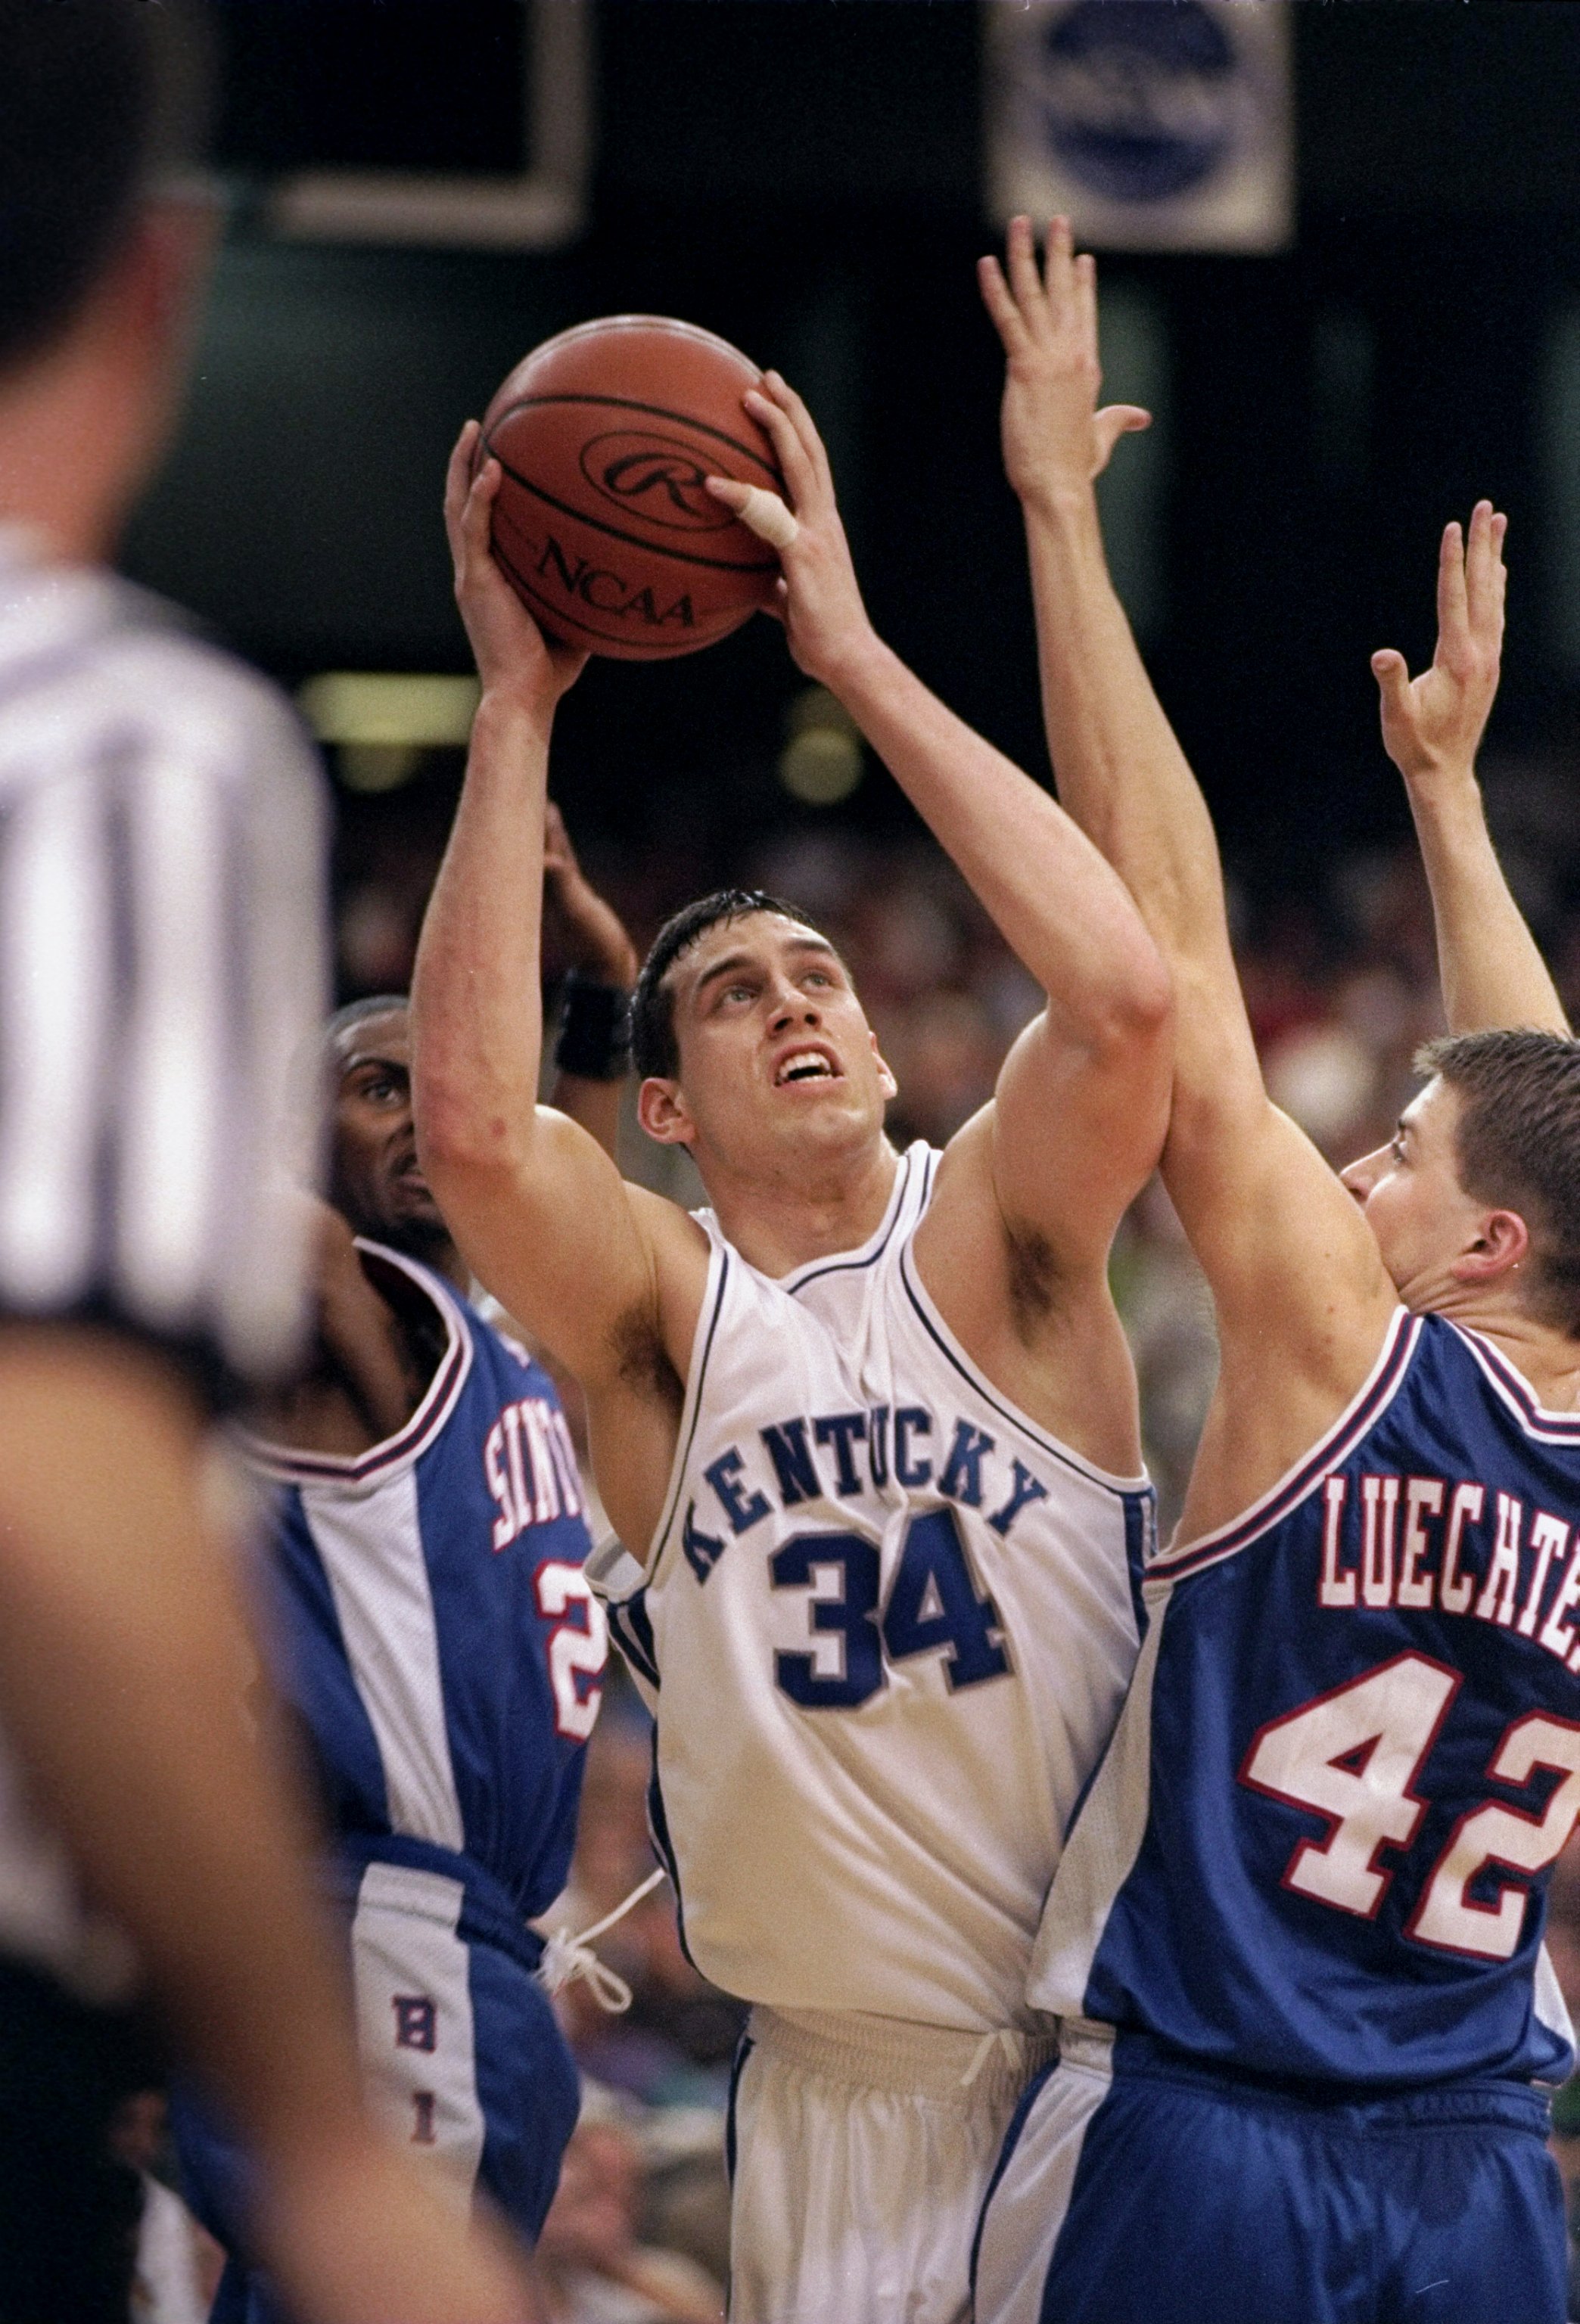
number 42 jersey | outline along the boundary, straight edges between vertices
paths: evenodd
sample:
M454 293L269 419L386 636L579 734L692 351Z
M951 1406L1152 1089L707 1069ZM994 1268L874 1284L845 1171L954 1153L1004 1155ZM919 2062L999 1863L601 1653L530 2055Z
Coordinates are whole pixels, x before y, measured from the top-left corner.
M926 1295L911 1249L938 1157L919 1142L901 1158L887 1216L869 1243L774 1280L748 1265L702 1213L714 1246L669 1494L644 1587L611 1609L614 1630L656 1711L654 1826L675 1877L686 1942L699 1969L727 1991L780 2010L852 2011L983 2034L1028 2024L1025 1969L1062 1834L1117 1715L1140 1640L1140 1576L1153 1512L1146 1480L1104 1476L1017 1412L972 1366Z
M1492 1343L1438 1317L1400 1312L1360 1397L1298 1467L1236 1523L1156 1557L1143 1589L1149 1627L1124 1715L1066 1847L1038 1945L1030 1990L1039 2006L1142 2034L1209 2068L1379 2089L1486 2074L1561 2080L1572 2063L1568 2017L1541 1943L1548 1877L1580 1812L1580 1415L1548 1413Z

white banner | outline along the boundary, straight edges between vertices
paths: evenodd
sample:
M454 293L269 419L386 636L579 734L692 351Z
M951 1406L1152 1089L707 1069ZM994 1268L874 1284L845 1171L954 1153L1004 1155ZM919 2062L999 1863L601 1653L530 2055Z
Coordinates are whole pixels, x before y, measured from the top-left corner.
M1116 250L1278 250L1291 239L1293 213L1291 33L1288 0L991 0L987 8L986 144L990 208L1001 222L1024 209L1039 224L1053 213L1070 216L1080 243Z

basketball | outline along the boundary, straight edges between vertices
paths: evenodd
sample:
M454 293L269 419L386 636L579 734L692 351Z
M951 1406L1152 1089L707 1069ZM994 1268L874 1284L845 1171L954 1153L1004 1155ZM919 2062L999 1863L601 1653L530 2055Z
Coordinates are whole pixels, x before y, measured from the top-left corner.
M477 458L497 457L504 473L493 512L493 553L530 611L558 639L615 659L651 659L687 654L728 635L771 599L781 569L775 554L706 490L705 477L718 474L783 493L770 440L743 408L743 392L759 383L759 368L724 339L679 320L631 314L589 321L553 337L528 355L502 384L485 415Z

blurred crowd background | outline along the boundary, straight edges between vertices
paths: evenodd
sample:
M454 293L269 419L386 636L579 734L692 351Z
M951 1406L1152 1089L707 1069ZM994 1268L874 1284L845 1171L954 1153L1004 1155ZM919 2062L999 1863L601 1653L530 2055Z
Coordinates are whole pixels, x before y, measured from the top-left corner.
M993 0L217 0L226 93L218 145L229 217L185 430L128 543L133 576L188 605L300 695L326 746L337 805L336 918L340 997L402 987L457 791L469 699L438 507L448 446L527 348L567 325L611 310L674 313L722 333L800 386L827 437L860 572L880 629L954 707L1018 760L1043 774L1030 611L1017 514L997 463L998 346L977 306L971 262L998 234L991 187ZM1398 783L1377 742L1371 650L1429 654L1438 529L1485 493L1511 513L1509 651L1483 773L1500 848L1575 1009L1580 990L1580 14L1568 0L1338 0L1288 9L1289 228L1259 251L1105 249L1101 306L1108 394L1153 409L1155 429L1123 444L1103 491L1115 579L1224 835L1241 967L1271 1090L1336 1162L1384 1138L1411 1086L1411 1055L1440 1024L1429 914ZM942 1142L990 1091L1004 1049L1037 1003L1030 984L830 700L796 673L772 623L761 621L694 661L593 667L561 713L554 784L585 864L643 946L670 908L727 879L768 886L812 913L845 950L901 1085L893 1132ZM598 1943L633 2002L611 2016L577 1984L563 1998L589 2093L542 2254L555 2319L608 2324L718 2315L725 2267L724 2107L741 2013L689 1969L661 1886ZM1113 1274L1140 1367L1147 1455L1171 1524L1214 1376L1211 1315L1166 1197L1153 1185L1125 1222ZM556 1923L578 1930L609 1914L649 1872L646 1714L617 1678L590 1748L581 1849ZM531 174L514 224L417 226L410 188L378 227L290 174L320 169ZM1565 1865L1553 1892L1553 1953L1580 2013L1580 1869ZM686 1165L629 1130L625 1167L684 1198ZM1580 2096L1562 2102L1558 2152L1580 2181Z

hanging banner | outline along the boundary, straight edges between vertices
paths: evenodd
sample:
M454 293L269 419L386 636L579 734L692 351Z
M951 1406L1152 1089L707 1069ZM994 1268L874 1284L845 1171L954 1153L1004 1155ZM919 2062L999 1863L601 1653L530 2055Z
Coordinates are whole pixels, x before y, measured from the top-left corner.
M1022 209L1039 223L1051 214L1067 215L1082 244L1107 249L1269 252L1289 245L1293 220L1291 33L1288 0L991 0L986 9L986 147L990 210L1002 222Z

